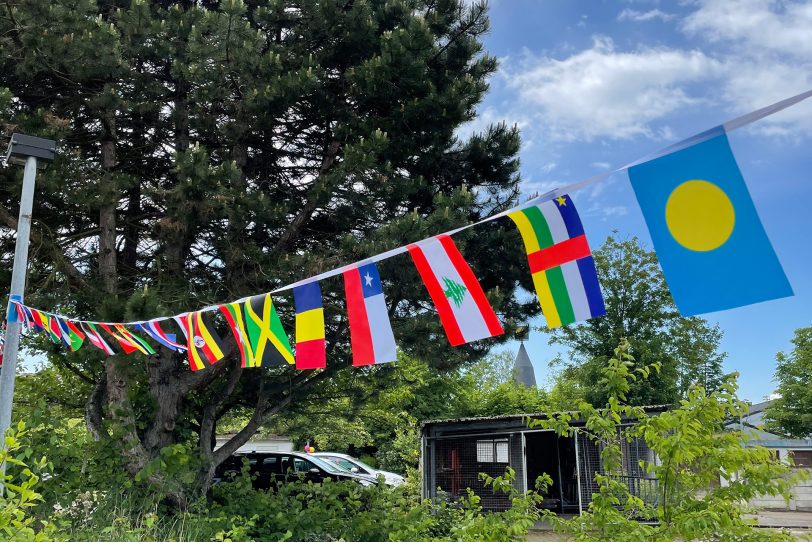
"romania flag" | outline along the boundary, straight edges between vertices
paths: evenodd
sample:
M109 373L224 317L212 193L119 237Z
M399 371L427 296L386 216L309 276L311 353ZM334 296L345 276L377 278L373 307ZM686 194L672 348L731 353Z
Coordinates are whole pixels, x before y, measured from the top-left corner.
M321 291L318 282L311 282L293 289L296 316L296 369L314 369L326 367L326 349L324 315Z

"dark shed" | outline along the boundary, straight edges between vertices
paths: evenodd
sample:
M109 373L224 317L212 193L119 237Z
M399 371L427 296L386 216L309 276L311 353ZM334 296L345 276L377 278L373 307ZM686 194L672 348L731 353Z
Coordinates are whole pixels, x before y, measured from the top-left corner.
M483 509L495 511L507 509L511 504L508 496L488 490L479 479L479 472L494 476L502 475L507 467L512 467L516 475L514 487L522 492L535 486L535 481L543 472L551 476L553 484L544 497L544 506L562 513L578 513L587 508L593 493L598 490L593 477L602 471L599 459L600 447L577 429L583 422L575 422L576 434L569 438L560 437L550 430L527 428L527 418L542 418L544 414L525 414L475 418L425 421L421 429L421 467L423 478L423 497L432 499L443 498L454 500L464 496L468 487L480 496ZM655 502L657 493L657 480L639 467L639 460L654 461L653 454L642 440L632 440L623 446L623 471L620 476L634 494L648 502ZM666 406L650 406L645 409L650 416L665 410Z

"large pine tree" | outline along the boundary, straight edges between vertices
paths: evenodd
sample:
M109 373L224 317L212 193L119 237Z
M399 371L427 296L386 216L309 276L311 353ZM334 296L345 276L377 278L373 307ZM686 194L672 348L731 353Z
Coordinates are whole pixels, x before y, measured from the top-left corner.
M480 39L488 27L485 7L456 0L161 0L54 0L9 2L0 11L0 87L3 129L58 139L58 160L38 177L27 302L32 305L90 319L126 321L177 313L263 291L478 219L515 202L518 191L518 132L499 124L461 141L457 129L473 118L497 61L484 53ZM133 474L142 470L169 444L197 439L200 451L199 486L205 491L215 467L267 421L349 364L342 283L333 279L323 283L328 323L328 369L316 372L285 369L241 370L236 353L204 372L190 372L183 356L164 350L149 358L137 355L106 358L89 345L72 354L37 340L27 343L87 386L87 426L99 440L117 434L125 467ZM481 356L489 342L451 349L411 264L403 256L380 265L399 346L443 369ZM492 223L458 236L460 245L504 319L526 317L536 304L520 305L511 296L517 281L528 280L519 241L511 229ZM0 170L1 272L10 270L21 172ZM240 433L220 450L211 449L218 419L235 408L247 408L251 418ZM189 492L154 473L149 478L182 502ZM290 330L290 295L274 299Z

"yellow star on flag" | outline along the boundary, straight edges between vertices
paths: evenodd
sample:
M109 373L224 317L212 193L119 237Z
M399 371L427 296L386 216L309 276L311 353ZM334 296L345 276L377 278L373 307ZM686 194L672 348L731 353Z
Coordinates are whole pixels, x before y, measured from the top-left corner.
M558 206L566 206L566 198L562 196L560 196L554 200L560 205Z

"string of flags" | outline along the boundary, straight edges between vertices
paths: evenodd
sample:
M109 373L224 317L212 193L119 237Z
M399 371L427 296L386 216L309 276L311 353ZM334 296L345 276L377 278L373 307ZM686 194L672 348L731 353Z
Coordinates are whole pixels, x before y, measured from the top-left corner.
M76 352L87 341L107 355L116 355L115 343L125 353L156 354L150 339L163 348L186 354L190 368L195 371L211 366L229 354L230 345L217 333L212 318L218 311L227 322L239 351L242 367L294 366L298 369L323 369L327 361L324 311L320 281L342 274L354 367L392 362L398 353L376 262L408 252L436 309L449 343L455 346L503 334L503 328L477 278L451 237L459 231L507 216L517 228L522 239L535 291L548 326L554 328L602 316L606 311L594 260L577 208L569 194L626 169L648 227L667 282L680 312L686 316L726 309L792 295L792 289L765 232L727 140L730 131L780 111L812 96L811 90L733 120L619 168L551 192L473 224L400 247L263 294L178 315L135 322L114 323L79 320L33 308L17 301L10 301L8 319L21 321L28 330L47 334L51 340ZM295 348L294 352L270 295L292 289L295 312ZM3 342L0 334L0 365ZM735 272L746 267L748 273Z

